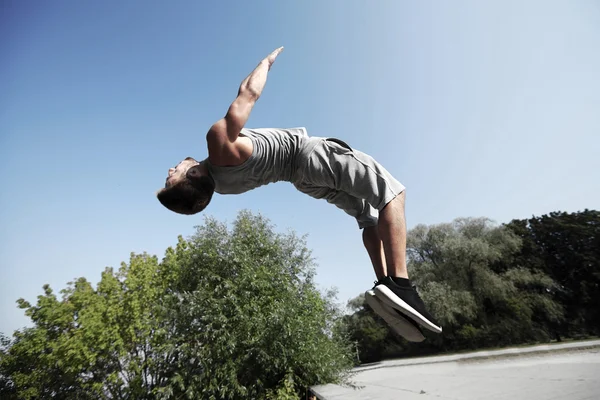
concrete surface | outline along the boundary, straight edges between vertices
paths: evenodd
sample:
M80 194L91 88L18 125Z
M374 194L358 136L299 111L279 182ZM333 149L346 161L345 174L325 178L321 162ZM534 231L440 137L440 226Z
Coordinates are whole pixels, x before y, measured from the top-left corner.
M319 400L359 399L364 400L374 399L421 400L433 399L446 400L478 400L482 399L509 400L527 399L532 400L600 400L600 340L573 343L470 353L449 356L429 357L389 361L355 368L351 382L359 388L328 385L315 386L311 388Z

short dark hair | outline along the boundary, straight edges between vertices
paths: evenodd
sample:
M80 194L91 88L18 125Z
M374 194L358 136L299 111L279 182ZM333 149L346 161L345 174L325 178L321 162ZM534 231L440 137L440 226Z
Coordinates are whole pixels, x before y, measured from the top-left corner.
M210 202L213 195L215 187L213 179L209 176L198 176L188 173L183 179L173 185L160 190L156 196L163 206L172 211L180 214L191 215L196 214L204 210Z

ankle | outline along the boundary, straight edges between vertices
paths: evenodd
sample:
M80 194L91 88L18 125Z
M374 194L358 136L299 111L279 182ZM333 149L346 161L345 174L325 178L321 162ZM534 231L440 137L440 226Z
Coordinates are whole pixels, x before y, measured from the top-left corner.
M411 283L408 277L396 277L390 276L390 277L394 283L395 283L399 286L404 287L411 287Z

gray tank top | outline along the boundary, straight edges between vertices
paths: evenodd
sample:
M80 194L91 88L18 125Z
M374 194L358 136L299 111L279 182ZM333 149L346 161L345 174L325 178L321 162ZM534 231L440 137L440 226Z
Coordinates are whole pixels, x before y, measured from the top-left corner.
M312 149L322 138L308 136L305 128L289 128L285 129L267 128L253 129L245 128L240 131L240 136L246 136L252 140L253 151L250 157L241 165L228 167L211 165L207 158L206 162L208 170L215 182L215 191L220 194L240 194L264 185L280 181L295 182L299 177L299 169Z

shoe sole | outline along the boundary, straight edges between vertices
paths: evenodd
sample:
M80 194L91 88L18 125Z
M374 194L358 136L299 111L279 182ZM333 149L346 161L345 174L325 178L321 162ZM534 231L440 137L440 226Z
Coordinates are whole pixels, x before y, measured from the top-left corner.
M432 323L417 311L404 301L392 292L389 288L382 284L380 284L374 288L375 293L378 299L379 299L385 304L404 314L408 317L411 318L420 325L427 329L436 333L442 333L442 328Z
M422 332L408 321L405 316L394 309L381 302L376 296L374 290L370 290L365 293L365 299L367 303L373 310L376 314L383 318L386 323L398 334L410 342L421 342L426 339Z

